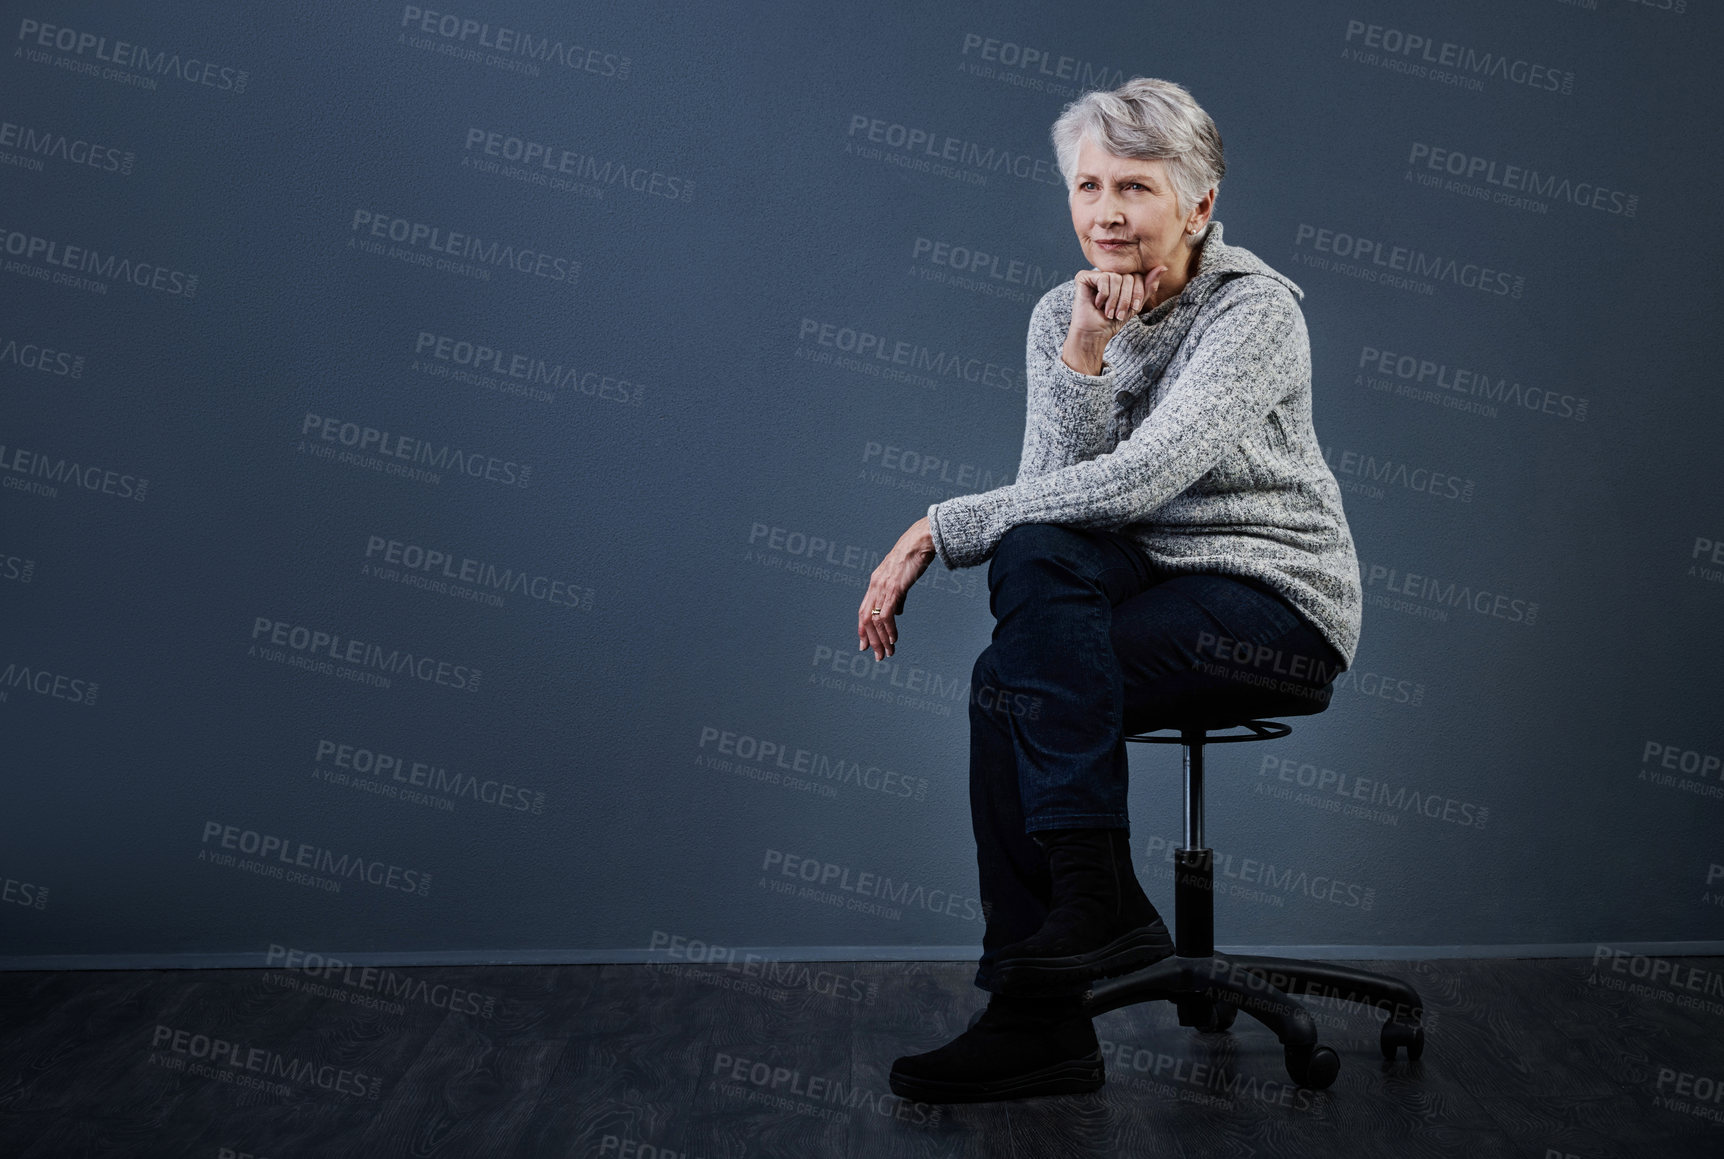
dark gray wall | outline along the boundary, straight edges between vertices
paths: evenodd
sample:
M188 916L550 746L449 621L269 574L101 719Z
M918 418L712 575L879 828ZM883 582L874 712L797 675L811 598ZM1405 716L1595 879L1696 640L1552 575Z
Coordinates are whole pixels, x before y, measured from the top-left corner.
M1368 596L1360 653L1331 709L1279 743L1215 751L1210 837L1224 859L1219 940L1232 945L1579 949L1601 942L1720 945L1723 542L1719 471L1717 156L1717 11L1641 3L900 5L888 17L777 3L569 6L521 0L415 19L413 7L41 4L12 16L0 72L0 762L0 958L13 965L251 962L282 946L381 960L626 958L675 938L836 957L969 955L980 942L966 787L966 681L989 632L985 568L931 572L911 593L892 661L855 652L854 615L872 565L933 499L1010 480L1023 428L1023 337L1032 302L1081 263L1047 134L1080 89L1146 74L1184 82L1219 122L1230 163L1216 209L1227 235L1300 282L1314 350L1316 424L1345 489ZM1146 887L1165 907L1180 810L1174 749L1134 749L1133 832Z

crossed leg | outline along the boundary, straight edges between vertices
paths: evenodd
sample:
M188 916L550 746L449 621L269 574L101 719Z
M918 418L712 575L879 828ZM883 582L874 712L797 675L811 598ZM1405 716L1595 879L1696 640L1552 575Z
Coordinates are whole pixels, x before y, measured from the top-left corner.
M1039 829L1130 828L1126 808L1128 771L1125 735L1171 721L1182 699L1237 685L1213 670L1203 642L1224 639L1313 657L1325 681L1338 671L1339 658L1319 634L1278 596L1245 580L1213 573L1162 574L1129 538L1116 531L1040 523L1015 526L1001 539L989 567L990 608L996 620L992 641L974 663L970 698L970 798L986 927L976 985L992 990L996 952L1040 930L1052 899L1047 855L1028 834Z

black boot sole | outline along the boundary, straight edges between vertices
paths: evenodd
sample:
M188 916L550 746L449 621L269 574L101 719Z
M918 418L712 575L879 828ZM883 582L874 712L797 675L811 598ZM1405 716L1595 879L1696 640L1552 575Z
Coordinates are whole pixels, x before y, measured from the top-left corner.
M1064 1061L1031 1072L987 1080L937 1080L904 1075L895 1070L889 1075L889 1086L893 1093L906 1100L931 1104L985 1102L1050 1095L1091 1093L1102 1088L1105 1080L1103 1057L1099 1049L1091 1055Z
M1034 993L1073 992L1087 982L1113 977L1148 967L1174 954L1175 947L1164 923L1158 922L1129 931L1098 949L1081 954L1058 957L1002 959L995 964L995 987L999 993L1019 995Z

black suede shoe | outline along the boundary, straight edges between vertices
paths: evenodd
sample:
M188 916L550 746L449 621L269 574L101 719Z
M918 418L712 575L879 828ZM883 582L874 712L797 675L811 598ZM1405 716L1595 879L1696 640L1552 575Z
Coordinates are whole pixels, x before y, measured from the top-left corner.
M1089 1093L1104 1085L1103 1060L1090 1018L1083 1014L1079 998L1022 999L994 993L988 1005L957 1038L930 1052L897 1058L889 1075L890 1090L905 1100L935 1104L1005 1100L1047 1095Z
M1036 934L1001 949L995 962L994 981L1001 994L1081 994L1090 982L1144 968L1173 954L1175 947L1167 927L1142 890L1132 869L1128 833L1122 829L1085 828L1038 831L1032 835L1048 853L1053 899L1047 918Z

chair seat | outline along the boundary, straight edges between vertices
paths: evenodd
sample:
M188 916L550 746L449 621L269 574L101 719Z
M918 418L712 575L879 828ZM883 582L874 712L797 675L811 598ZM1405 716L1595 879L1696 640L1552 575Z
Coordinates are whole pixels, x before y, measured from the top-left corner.
M1234 727L1245 721L1259 718L1313 715L1323 712L1329 705L1334 690L1331 682L1315 690L1283 691L1274 687L1256 687L1242 684L1237 687L1197 690L1158 704L1152 713L1128 714L1124 722L1126 735L1169 729L1214 731Z

